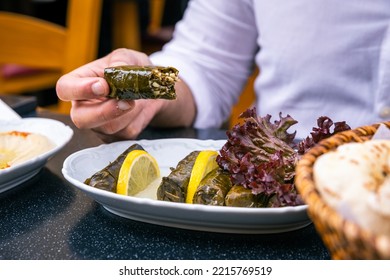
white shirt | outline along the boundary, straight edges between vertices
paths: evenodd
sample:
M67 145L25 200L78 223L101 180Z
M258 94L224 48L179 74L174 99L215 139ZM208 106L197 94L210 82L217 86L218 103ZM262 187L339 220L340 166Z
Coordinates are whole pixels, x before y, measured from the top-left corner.
M177 67L181 77L191 89L197 106L197 114L194 126L198 128L218 127L228 118L232 106L236 103L248 77L252 71L255 62L259 68L261 73L254 83L257 97L256 107L260 116L273 115L271 120L278 120L280 111L284 117L287 113L299 122L291 130L297 130L297 137L307 137L319 116L328 116L334 121L345 121L353 128L390 119L390 0L351 0L347 1L329 0L296 0L292 1L278 0L192 0L189 4L182 21L177 24L173 40L164 47L162 51L151 55L152 62L157 65L168 65Z

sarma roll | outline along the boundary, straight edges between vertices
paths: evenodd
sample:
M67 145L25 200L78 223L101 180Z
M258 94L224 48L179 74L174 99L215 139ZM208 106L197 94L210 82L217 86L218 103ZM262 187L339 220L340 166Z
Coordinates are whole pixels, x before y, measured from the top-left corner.
M194 204L200 204L209 205L224 206L225 202L225 197L232 186L229 175L227 172L219 168L212 171L206 175L206 177L202 180L197 189L194 196L193 201Z
M240 207L249 207L253 208L258 207L262 207L261 203L259 200L259 196L253 194L251 190L246 188L242 186L235 185L230 189L225 198L225 205L227 206Z
M171 172L168 176L164 176L160 185L157 191L157 199L162 200L174 202L185 202L189 180L190 180L192 169L194 165L196 159L200 151L193 151L180 161L177 165Z
M166 99L171 100L176 99L175 84L178 80L178 70L173 67L143 66L119 66L115 67L109 67L104 69L104 76L110 87L110 92L109 97L113 98L133 100L140 99Z
M116 193L116 188L120 169L126 157L131 151L136 150L144 150L142 146L137 144L134 144L128 148L113 161L101 170L95 173L89 178L85 179L84 183L93 187L112 192Z

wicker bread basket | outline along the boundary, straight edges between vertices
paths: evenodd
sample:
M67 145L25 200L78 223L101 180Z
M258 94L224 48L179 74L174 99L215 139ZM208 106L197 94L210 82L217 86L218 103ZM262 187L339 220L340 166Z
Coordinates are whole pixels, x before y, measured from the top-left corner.
M322 141L306 153L298 163L296 169L295 183L298 190L301 194L303 199L308 206L308 214L312 220L315 227L329 251L332 259L390 259L390 236L380 235L376 235L361 228L356 224L343 218L338 212L326 204L316 188L313 178L313 167L314 163L319 156L330 151L343 144L351 142L361 142L369 140L375 133L380 124L373 124L375 125L361 127L353 130L342 132ZM383 122L387 127L390 128L390 122Z

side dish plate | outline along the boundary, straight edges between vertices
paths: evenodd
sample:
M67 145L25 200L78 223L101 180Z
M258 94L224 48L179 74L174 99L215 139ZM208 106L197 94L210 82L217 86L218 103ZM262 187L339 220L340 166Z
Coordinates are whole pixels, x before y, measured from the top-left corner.
M195 230L229 233L261 234L285 232L295 230L309 225L312 221L308 218L306 205L292 207L274 208L247 208L199 205L153 200L154 199L125 196L94 188L83 183L85 179L104 167L128 147L136 142L157 159L162 176L168 175L171 167L175 167L178 161L183 158L192 151L209 149L220 150L226 140L168 139L156 140L121 141L79 151L69 156L64 162L62 172L66 180L102 205L110 212L123 217L144 222L166 226Z
M62 149L70 140L73 135L73 130L61 122L55 120L42 118L25 118L23 119L10 120L4 121L0 121L0 132L13 131L18 131L39 133L49 138L55 145L53 148L46 152L17 165L4 169L0 169L0 193L17 186L33 177L42 169L49 159Z

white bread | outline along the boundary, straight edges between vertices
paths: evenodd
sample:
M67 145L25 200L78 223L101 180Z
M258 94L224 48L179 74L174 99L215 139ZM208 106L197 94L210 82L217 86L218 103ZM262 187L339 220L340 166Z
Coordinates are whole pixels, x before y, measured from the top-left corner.
M339 146L336 150L327 153L319 157L314 165L314 180L316 185L324 200L346 218L355 222L364 228L378 234L383 234L390 235L390 140L371 140L361 143L350 143Z

